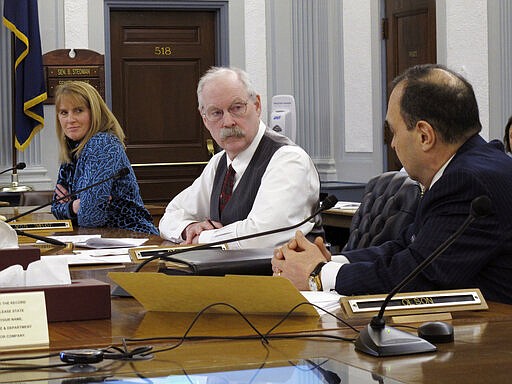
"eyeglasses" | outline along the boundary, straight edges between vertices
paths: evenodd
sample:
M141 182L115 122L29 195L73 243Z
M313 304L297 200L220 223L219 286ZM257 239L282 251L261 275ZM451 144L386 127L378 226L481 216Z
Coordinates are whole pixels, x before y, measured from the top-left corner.
M247 111L247 107L248 101L236 101L230 105L227 110L232 117L240 118L244 116ZM214 106L211 106L204 112L202 114L208 121L213 122L217 122L224 118L224 110Z

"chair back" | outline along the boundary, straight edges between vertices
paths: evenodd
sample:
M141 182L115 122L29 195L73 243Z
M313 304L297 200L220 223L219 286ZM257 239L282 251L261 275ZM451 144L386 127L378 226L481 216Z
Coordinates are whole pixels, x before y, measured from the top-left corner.
M352 220L348 241L342 251L368 247L381 244L389 240L397 239L403 229L413 222L419 202L421 191L418 183L409 178L406 173L397 171L390 171L377 176L371 179L366 186L362 201Z

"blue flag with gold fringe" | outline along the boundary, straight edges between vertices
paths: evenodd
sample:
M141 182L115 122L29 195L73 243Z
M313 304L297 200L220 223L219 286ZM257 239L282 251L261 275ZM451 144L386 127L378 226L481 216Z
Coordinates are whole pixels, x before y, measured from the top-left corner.
M42 129L44 125L43 103L47 98L43 69L38 14L37 0L4 0L3 24L14 34L14 56L15 60L14 89L14 125L15 145L18 150L26 149L34 135Z

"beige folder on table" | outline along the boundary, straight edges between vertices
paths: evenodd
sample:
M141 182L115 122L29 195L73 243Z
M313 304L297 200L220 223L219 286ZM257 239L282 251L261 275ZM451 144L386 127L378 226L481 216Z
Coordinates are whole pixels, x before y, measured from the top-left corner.
M283 315L299 304L308 302L292 284L289 280L281 277L265 276L234 275L218 276L189 276L167 275L162 273L140 272L112 272L107 275L116 283L133 296L148 311L159 311L197 313L209 305L216 303L226 303L232 305L244 314L270 314ZM304 304L294 310L293 315L312 316L320 316L314 307L308 304ZM220 313L234 313L228 306L214 306L208 311Z

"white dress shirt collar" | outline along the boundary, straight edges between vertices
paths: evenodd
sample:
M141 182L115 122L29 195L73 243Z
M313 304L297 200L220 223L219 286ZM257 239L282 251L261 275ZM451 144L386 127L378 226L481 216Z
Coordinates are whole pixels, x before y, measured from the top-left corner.
M437 172L434 176L430 185L430 187L429 189L441 178L444 172L444 171L455 155L455 154L451 156Z

